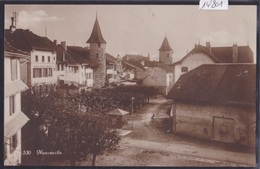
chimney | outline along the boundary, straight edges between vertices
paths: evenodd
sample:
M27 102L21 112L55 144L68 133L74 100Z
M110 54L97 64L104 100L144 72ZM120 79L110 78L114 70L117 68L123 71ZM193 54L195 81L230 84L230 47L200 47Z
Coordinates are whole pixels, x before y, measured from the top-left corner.
M14 25L14 17L11 17L12 25L11 23L10 30L12 34L16 29L16 27Z
M53 41L56 46L57 46L57 40L55 40Z
M233 44L232 51L232 62L234 63L238 62L238 45L237 44Z
M61 44L62 48L66 50L67 50L66 41L62 41Z
M211 46L210 42L206 42L206 47L209 52L211 52Z

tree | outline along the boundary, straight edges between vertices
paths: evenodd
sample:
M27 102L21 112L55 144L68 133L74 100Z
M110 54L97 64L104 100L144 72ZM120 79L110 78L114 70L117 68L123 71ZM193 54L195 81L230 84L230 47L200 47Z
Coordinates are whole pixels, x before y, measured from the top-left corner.
M44 137L39 140L40 148L46 151L61 151L63 155L63 159L69 159L71 165L75 165L76 161L85 160L88 154L92 154L92 165L95 165L96 157L97 155L114 150L117 146L119 139L118 135L111 127L107 117L107 113L116 106L113 101L102 95L102 93L88 93L84 95L69 95L65 97L56 92L50 93L45 96L37 96L29 92L27 98L32 104L26 107L28 112L38 112L39 116L37 122L38 126L36 127L45 126Z

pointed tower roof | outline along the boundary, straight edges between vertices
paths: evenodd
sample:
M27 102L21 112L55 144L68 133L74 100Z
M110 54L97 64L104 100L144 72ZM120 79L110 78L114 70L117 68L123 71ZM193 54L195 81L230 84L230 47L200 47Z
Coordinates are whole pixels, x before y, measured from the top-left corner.
M159 50L160 51L173 51L173 50L170 45L166 36L165 37L161 46Z
M87 43L106 43L106 42L103 37L100 29L99 23L97 17L96 18L92 32L90 37L87 41Z

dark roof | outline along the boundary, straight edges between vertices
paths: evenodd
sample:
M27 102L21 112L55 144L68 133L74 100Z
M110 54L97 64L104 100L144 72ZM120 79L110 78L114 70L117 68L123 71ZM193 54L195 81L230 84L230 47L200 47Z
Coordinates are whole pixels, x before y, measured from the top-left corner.
M187 54L180 60L174 63L173 64L173 65L181 62L187 57L191 54L198 53L203 53L207 55L217 63L233 63L232 57L233 58L232 54L233 50L233 46L227 47L211 47L211 53L205 46L199 45L195 45L195 47ZM253 53L249 46L238 46L238 59L237 63L253 63Z
M9 44L6 40L5 38L4 41L4 50L5 52L9 52L17 54L20 56L24 56L29 57L29 53L18 49L16 48L15 48Z
M71 56L70 55L61 45L56 45L56 50L55 48L57 60L55 61L58 63L71 63L75 64L77 63L73 60L69 58L73 57ZM63 57L64 55L65 59L64 61Z
M232 57L233 50L233 46L229 46L231 47L211 47L212 53L214 53L215 56L224 63L231 63L233 62ZM250 47L248 46L238 46L238 59L237 63L253 63L253 53Z
M159 63L154 67L158 67L166 71L167 72L173 72L173 67L172 67L167 64L163 63Z
M127 63L136 67L140 69L145 70L144 66L141 64L139 60L129 59L131 60L124 61Z
M138 55L126 54L123 58L124 61L131 60L129 59L142 60L150 60L148 55L148 57L146 57L142 55Z
M94 62L90 60L90 50L82 47L76 46L67 46L67 51L70 57L66 58L69 62L70 63L74 64L76 63L81 64L85 64L91 66L96 66L98 65Z
M115 64L117 60L115 57L107 53L106 54L106 61L107 63L111 63Z
M165 37L161 46L159 50L160 51L173 51L173 50L170 45L166 36Z
M186 59L189 55L196 53L203 53L207 55L214 61L217 63L218 63L222 62L214 55L214 53L208 51L206 47L201 45L196 45L193 49L180 60L172 64L174 65L179 63Z
M16 29L12 34L11 31L8 29L6 29L4 34L5 38L10 45L20 50L28 52L32 51L33 49L38 50L45 51L49 51L53 52L54 50L52 43L47 37L43 37L39 36L28 30L18 29Z
M87 43L106 43L106 42L103 37L100 29L99 23L97 18L96 18L93 28L90 38L87 40Z
M230 64L220 65L210 64L206 64L198 67L182 75L179 79L175 84L167 96L168 99L172 99L176 102L181 102L185 103L189 102L196 103L223 104L222 105L230 104L235 105L256 105L256 64Z

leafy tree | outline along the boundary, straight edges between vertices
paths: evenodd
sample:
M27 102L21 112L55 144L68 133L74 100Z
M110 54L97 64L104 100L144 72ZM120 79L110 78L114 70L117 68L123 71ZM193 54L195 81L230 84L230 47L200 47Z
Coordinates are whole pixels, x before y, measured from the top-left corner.
M108 152L114 150L117 146L119 139L117 134L111 127L107 117L107 112L116 107L111 101L101 94L93 93L88 93L84 95L68 95L65 97L55 92L49 94L45 96L37 96L29 92L27 99L31 101L31 105L26 107L28 112L38 112L39 116L37 122L38 126L36 127L45 126L46 130L44 131L45 137L39 140L39 144L40 148L46 151L55 151L60 150L63 154L63 158L69 159L71 165L75 165L76 161L85 160L88 154L92 154L92 165L95 165L96 156L108 151Z

